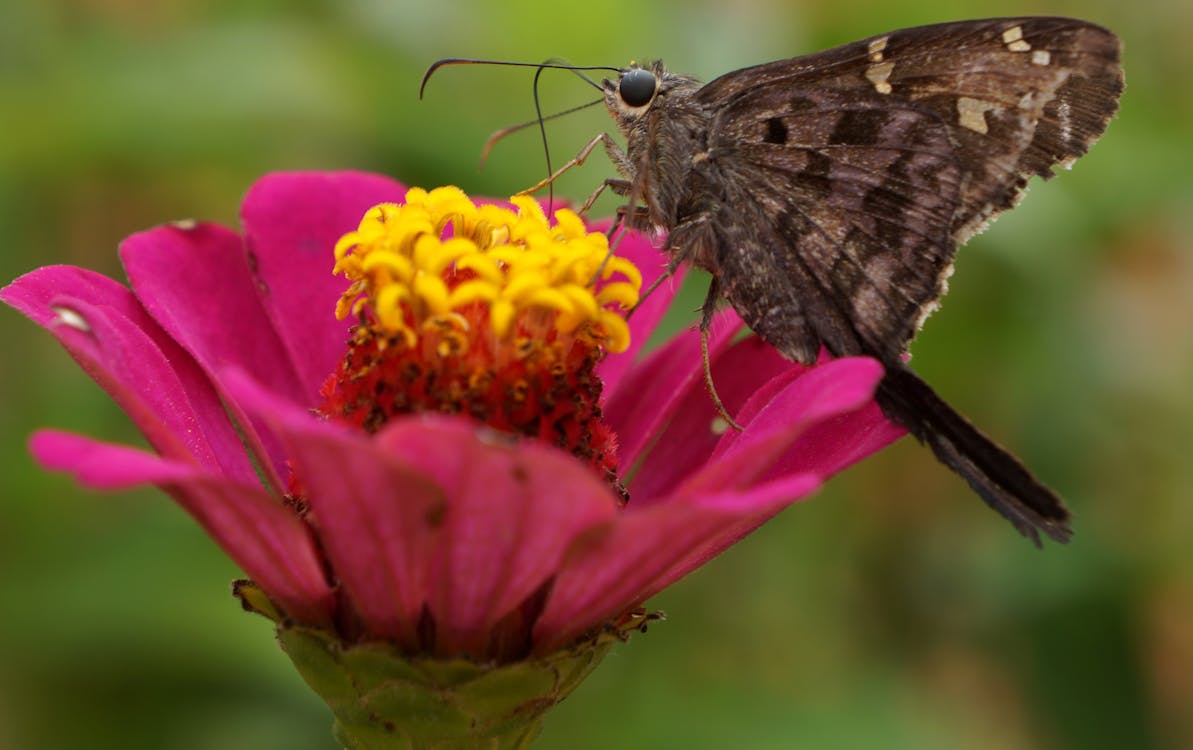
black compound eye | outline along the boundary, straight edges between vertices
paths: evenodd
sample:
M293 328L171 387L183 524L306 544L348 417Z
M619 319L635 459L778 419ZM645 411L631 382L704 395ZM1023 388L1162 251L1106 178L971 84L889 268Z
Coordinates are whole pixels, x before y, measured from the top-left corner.
M646 69L632 69L622 75L619 81L618 92L625 104L631 107L640 107L649 103L655 94L656 86L656 76Z

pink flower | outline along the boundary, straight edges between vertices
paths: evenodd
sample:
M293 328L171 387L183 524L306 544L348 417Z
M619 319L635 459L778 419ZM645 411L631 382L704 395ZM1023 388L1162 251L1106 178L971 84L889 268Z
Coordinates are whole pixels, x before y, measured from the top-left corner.
M269 175L251 189L242 208L243 234L207 222L162 226L131 236L120 249L132 289L85 269L59 265L37 269L0 291L0 298L50 331L133 419L154 449L150 452L47 429L30 441L36 460L100 490L155 483L187 510L292 621L338 633L347 640L387 640L412 653L506 660L552 652L625 613L710 559L791 503L808 496L828 477L901 436L871 401L882 367L868 358L829 360L812 369L790 364L755 338L733 341L742 324L730 311L718 317L711 340L712 370L721 398L746 430L719 434L711 428L716 416L703 384L698 338L692 330L642 357L640 351L670 302L677 283L665 283L631 316L629 349L599 362L604 422L615 435L620 486L558 446L498 431L462 415L424 413L390 418L373 433L311 413L325 403L325 383L345 358L351 323L333 315L346 283L332 274L332 249L374 203L402 200L405 188L384 177L355 173L302 173ZM664 260L645 240L630 236L617 249L652 281Z

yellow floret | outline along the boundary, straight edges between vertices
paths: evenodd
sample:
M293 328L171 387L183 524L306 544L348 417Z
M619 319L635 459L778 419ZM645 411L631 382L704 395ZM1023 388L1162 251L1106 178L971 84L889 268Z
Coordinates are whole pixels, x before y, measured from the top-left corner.
M564 208L556 212L553 226L537 201L525 195L510 198L515 209L489 204L478 206L458 187L440 187L429 191L411 187L403 204L382 203L368 210L355 230L344 235L335 246L335 272L344 274L351 282L337 306L337 317L365 314L376 324L414 345L422 327L448 319L466 323L458 311L478 304L487 307L489 328L499 340L514 334L521 315L534 312L536 320L554 321L555 330L568 334L587 323L612 352L623 350L629 345L629 329L623 315L638 302L642 274L627 259L610 256L607 238L600 232L589 232L578 215Z

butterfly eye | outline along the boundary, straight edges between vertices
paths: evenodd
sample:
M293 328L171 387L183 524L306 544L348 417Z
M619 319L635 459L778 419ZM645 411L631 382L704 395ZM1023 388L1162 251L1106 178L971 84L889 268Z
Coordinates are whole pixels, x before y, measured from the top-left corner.
M623 102L630 107L640 107L649 103L655 94L656 88L656 76L648 70L640 69L632 69L622 75L619 82L618 92Z

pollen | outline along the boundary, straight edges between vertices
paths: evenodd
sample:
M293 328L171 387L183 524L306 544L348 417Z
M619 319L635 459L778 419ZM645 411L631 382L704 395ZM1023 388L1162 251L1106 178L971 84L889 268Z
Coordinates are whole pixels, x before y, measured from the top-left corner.
M606 354L624 351L631 341L625 314L638 302L642 275L632 263L611 253L606 234L588 231L579 216L567 209L556 211L551 222L534 198L511 197L511 206L475 203L457 187L410 188L402 204L380 204L368 210L355 230L344 235L335 246L335 271L349 281L336 307L337 317L356 319L347 355L323 387L323 413L375 432L392 416L429 411L469 415L497 429L547 440L587 459L609 476L615 477L615 439L600 419L600 381L593 370Z

